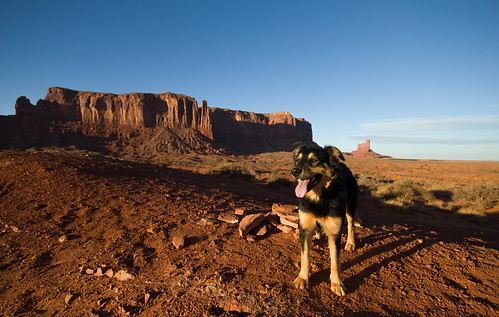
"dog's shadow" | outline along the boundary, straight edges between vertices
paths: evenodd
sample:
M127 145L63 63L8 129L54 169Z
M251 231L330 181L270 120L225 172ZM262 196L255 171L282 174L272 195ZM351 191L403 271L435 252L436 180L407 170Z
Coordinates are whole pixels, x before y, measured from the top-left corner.
M423 241L423 243L418 244L404 251L398 252L391 256L383 258L382 261L373 263L364 268L358 273L356 273L343 280L343 282L348 292L352 292L356 290L364 283L365 279L387 266L392 262L397 262L418 252L436 243L436 241ZM414 241L414 238L407 237L387 244L379 247L373 248L348 261L345 261L341 264L342 276L344 276L346 271L354 266L359 265L363 262L380 254L387 253ZM310 285L313 286L324 283L329 284L330 276L330 268L328 267L312 274L310 278ZM358 251L346 251L342 250L342 252L360 252Z
M378 201L378 206L372 211L373 215L381 209L388 214L399 215L389 219L377 219L366 213L363 217L367 220L363 228L356 228L358 234L356 238L357 248L353 251L341 250L341 271L340 275L348 292L354 292L369 279L385 268L389 268L393 263L404 265L404 259L409 258L436 244L459 243L466 239L467 243L478 247L499 248L499 242L490 240L490 229L461 221L457 222L447 219L448 227L444 230L438 226L432 226L431 221L435 221L435 217L447 218L458 217L438 210L429 211L419 210L418 214L410 213L406 210L393 210L393 207L382 204ZM312 273L310 277L310 286L316 286L323 283L329 284L330 276L330 263L326 261L323 269ZM326 239L322 238L313 243L320 246L321 257L329 260L329 250ZM364 228L369 230L367 235L363 235ZM345 242L345 234L343 234L342 248Z

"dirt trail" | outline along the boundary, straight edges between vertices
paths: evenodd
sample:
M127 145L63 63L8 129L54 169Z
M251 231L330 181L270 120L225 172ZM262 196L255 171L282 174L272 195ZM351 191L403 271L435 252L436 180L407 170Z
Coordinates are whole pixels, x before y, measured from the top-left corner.
M323 316L331 315L362 316L498 316L499 306L499 238L497 224L478 225L453 215L422 208L418 211L397 212L365 193L360 196L364 227L357 230L358 249L352 252L342 251L342 275L348 294L342 298L333 295L328 287L329 265L327 244L324 239L314 240L311 283L308 291L294 289L293 281L298 272L299 246L295 235L275 230L251 243L238 235L237 224L203 222L202 219L215 219L221 214L231 214L240 207L252 212L269 212L273 203L296 203L292 188L268 186L222 175L200 175L192 172L77 153L0 152L0 316L110 316L129 315L152 316ZM177 235L185 238L184 246L178 249L171 242Z

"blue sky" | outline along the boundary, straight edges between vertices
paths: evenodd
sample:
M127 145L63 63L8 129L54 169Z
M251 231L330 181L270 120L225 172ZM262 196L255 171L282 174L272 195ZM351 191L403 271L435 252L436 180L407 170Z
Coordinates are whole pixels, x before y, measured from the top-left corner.
M499 0L461 0L332 1L216 1L55 1L1 0L0 5L0 115L13 115L16 97L25 95L34 103L45 96L47 87L58 86L79 90L119 93L136 92L176 92L196 98L199 104L204 98L211 106L265 113L287 111L312 123L314 139L319 145L332 144L344 151L356 150L357 144L370 137L373 151L399 158L499 160Z

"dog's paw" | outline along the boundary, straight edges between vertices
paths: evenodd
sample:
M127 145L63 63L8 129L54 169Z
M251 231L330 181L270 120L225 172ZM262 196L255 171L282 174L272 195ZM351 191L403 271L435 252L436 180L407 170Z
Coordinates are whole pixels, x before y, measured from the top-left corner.
M357 246L353 243L349 243L347 242L345 246L345 250L350 251L354 251L356 247Z
M309 284L309 283L308 279L305 279L299 276L294 280L295 287L299 289L304 289L308 288Z
M338 282L340 283L331 283L331 288L332 292L333 292L339 296L345 296L346 294L346 289L342 282Z

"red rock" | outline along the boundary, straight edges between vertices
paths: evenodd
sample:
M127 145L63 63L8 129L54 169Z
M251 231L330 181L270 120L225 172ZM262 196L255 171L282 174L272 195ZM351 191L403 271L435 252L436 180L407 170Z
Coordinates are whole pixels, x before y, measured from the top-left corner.
M257 228L258 230L254 229L256 230L255 235L261 237L267 234L269 230L269 228L268 224L264 224L259 227L261 228Z
M182 235L177 235L172 238L172 242L176 249L179 249L184 247L185 245L185 237Z
M289 226L283 224L279 224L278 226L277 224L277 229L279 229L281 231L285 233L292 233L296 230L295 229Z
M65 304L69 305L74 299L75 295L71 294L67 294L65 297Z
M244 208L236 208L234 211L235 214L240 216L244 216L246 213L246 209Z
M274 203L272 206L272 212L273 214L277 214L279 212L285 212L289 213L296 212L296 211L298 207L295 205L288 204L284 204Z
M114 276L115 278L120 281L126 281L132 279L134 279L134 276L124 270L121 270L114 274Z
M377 153L371 150L370 145L370 141L369 139L364 143L358 144L358 149L349 153L345 153L356 157L375 158L389 158L389 156L385 156Z
M15 118L6 119L4 126L13 133L30 135L37 133L32 129L41 129L42 125L24 124L30 126L18 129L22 119L30 118L39 119L49 124L57 125L58 121L64 123L70 122L81 123L78 132L85 135L95 133L109 137L110 129L118 129L117 138L128 138L132 136L141 142L148 141L140 148L144 151L156 151L169 152L179 146L178 151L200 151L215 144L233 152L244 153L257 153L271 151L290 151L299 143L313 143L311 124L302 118L295 118L288 112L265 114L209 107L204 100L200 108L195 99L184 95L165 92L157 94L147 93L130 93L118 95L106 93L78 91L57 87L48 88L46 97L38 101L35 107L27 98L22 96L17 99L15 107L16 113ZM52 132L49 139L23 138L33 143L55 143L61 147L66 142L72 141L58 134L62 129L49 126L42 128ZM11 143L20 139L18 135L9 137ZM134 129L132 133L123 133L123 128ZM40 144L24 144L24 146L36 146ZM6 136L3 142L9 143Z
M296 229L300 226L298 226L298 222L294 222L286 219L287 218L280 218L281 223L287 226L288 226L292 227Z
M266 218L265 214L259 213L257 214L251 214L244 217L241 221L239 227L239 232L241 237L246 237L247 234L254 229Z
M217 219L223 222L230 223L230 224L234 224L239 222L239 218L238 217L231 214L220 214Z
M298 219L297 206L295 205L291 205L273 204L272 209L272 214L279 216L280 219L284 219L290 222L298 223Z

